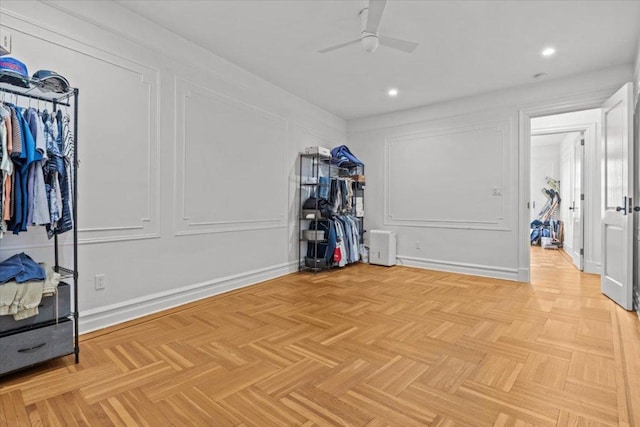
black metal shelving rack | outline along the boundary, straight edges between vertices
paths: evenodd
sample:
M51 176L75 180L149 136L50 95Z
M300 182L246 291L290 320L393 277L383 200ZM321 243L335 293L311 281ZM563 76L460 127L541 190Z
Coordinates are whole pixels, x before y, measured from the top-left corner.
M302 207L306 198L319 193L321 174L329 178L361 176L365 177L364 166L341 167L331 163L331 157L322 156L317 154L301 154L299 156L299 184L298 231L299 235L298 254L299 271L308 271L317 272L331 269L330 261L326 266L307 265L303 251L310 244L316 245L314 253L317 253L317 244L326 242L326 240L308 240L304 238L305 227L309 222L322 220L316 198L315 215L311 218L307 218ZM364 213L357 215L356 208L356 200L360 199L363 206L365 181L354 181L353 196L351 202L352 210L348 212L356 217L359 223L359 243L364 244Z
M63 94L40 91L34 82L30 82L30 88L23 88L3 82L0 85L0 93L3 97L7 94L21 98L25 98L48 103L52 106L53 113L61 106L73 108L73 129L74 145L73 158L71 162L73 167L72 174L72 204L73 226L72 230L73 240L73 259L72 268L67 268L60 265L58 234L54 234L54 270L61 275L61 280L73 280L72 288L73 302L71 317L73 324L73 351L60 357L74 354L76 364L79 364L79 331L78 324L79 320L78 299L78 219L77 210L78 188L77 184L78 156L78 116L79 88L71 88Z

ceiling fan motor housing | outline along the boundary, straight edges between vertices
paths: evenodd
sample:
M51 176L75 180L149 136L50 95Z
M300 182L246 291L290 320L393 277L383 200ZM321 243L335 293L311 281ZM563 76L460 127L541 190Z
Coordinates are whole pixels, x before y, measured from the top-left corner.
M379 45L379 39L377 33L361 33L361 43L366 52L374 52Z
M371 32L367 31L368 11L370 10L367 8L363 8L360 13L361 25L361 44L366 52L374 52L379 45L379 40L377 32Z

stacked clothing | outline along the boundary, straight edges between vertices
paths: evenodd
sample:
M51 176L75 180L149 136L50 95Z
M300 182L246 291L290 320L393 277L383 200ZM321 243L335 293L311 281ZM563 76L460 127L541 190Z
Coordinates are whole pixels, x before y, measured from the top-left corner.
M52 115L45 110L41 112L33 108L26 109L10 104L0 104L0 171L1 175L0 196L0 237L9 230L16 234L27 231L27 227L38 225L45 226L49 238L72 229L73 225L71 198L73 192L71 174L73 167L75 142L69 125L70 119L59 110Z
M0 263L0 315L13 315L15 320L20 320L35 316L39 313L38 308L43 296L49 296L55 294L61 278L60 274L55 272L44 264L38 264L26 254L22 253L13 256Z

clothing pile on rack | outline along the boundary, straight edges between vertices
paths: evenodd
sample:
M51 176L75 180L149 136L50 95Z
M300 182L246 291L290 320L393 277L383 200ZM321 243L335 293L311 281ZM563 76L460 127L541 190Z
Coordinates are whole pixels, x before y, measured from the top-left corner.
M0 262L0 315L13 315L15 320L21 320L38 315L38 307L43 297L54 295L61 278L61 275L45 265L37 263L24 253L20 253Z
M348 264L360 261L359 242L360 231L358 219L352 215L335 215L328 219L324 219L311 222L309 226L310 230L324 231L324 240L307 245L307 259L322 259L324 264L331 266L335 266L342 267Z
M30 107L26 108L3 102L0 106L0 140L2 147L0 162L2 177L2 185L0 189L0 238L8 231L18 234L25 231L32 226L45 226L49 238L73 229L71 198L73 192L71 175L73 168L75 145L74 138L70 125L70 116L59 110L51 112Z
M332 207L334 212L351 212L353 209L352 202L354 199L354 185L355 181L351 178L347 177L339 177L335 178L323 177L319 177L319 188L318 192L320 198L327 199L329 203Z
M363 162L358 159L349 149L345 144L340 146L334 147L331 151L331 159L332 163L342 167L352 168L360 166L364 166Z

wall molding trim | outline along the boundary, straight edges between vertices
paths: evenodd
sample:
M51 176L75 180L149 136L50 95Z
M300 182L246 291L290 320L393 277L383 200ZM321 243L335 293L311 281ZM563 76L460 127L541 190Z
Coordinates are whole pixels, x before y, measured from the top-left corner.
M293 261L211 280L181 287L181 288L156 293L89 310L80 311L79 325L80 333L84 334L165 310L213 296L250 286L268 280L289 274L297 271L297 261Z
M13 12L2 9L3 17L3 26L16 32L103 63L128 73L132 76L132 80L141 85L146 95L146 112L141 116L145 118L144 127L146 131L144 143L147 157L143 160L147 168L144 196L146 200L144 208L135 219L130 219L133 223L120 225L95 225L78 228L78 244L150 239L160 237L160 159L159 150L160 120L160 68L156 65L145 64L131 60L74 36L56 30L41 22ZM80 134L80 145L84 139Z
M246 114L251 117L266 121L273 124L273 129L282 133L281 147L274 147L273 150L280 150L278 158L281 163L280 167L282 182L287 182L286 151L287 153L289 123L286 119L274 113L221 92L217 90L189 80L183 77L174 76L175 98L174 120L175 126L175 158L174 162L175 204L175 210L174 235L179 236L215 233L223 232L280 228L286 228L288 224L284 210L274 213L269 213L264 217L235 219L201 218L200 220L192 219L188 211L187 183L188 161L188 151L193 149L194 141L189 141L187 137L188 124L187 117L188 102L190 98L200 97ZM280 198L279 206L285 206L288 199L287 189L283 187L273 191L274 196Z
M519 281L519 272L517 269L484 265L476 264L454 262L429 259L407 256L399 256L397 257L402 263L402 265L426 269L469 275Z
M384 226L404 226L438 228L456 228L470 230L512 231L511 220L508 210L515 188L509 188L513 173L510 163L511 151L508 141L512 135L514 123L510 119L502 120L478 121L475 115L473 117L478 123L460 125L450 124L445 127L439 127L430 131L423 131L385 137L384 148L384 183L383 190ZM498 139L491 143L497 143L501 157L500 164L501 168L499 180L491 183L503 189L499 201L499 213L493 218L470 218L448 219L441 217L430 218L404 217L395 213L393 204L392 177L402 175L399 171L392 171L392 158L394 150L407 144L416 144L425 146L434 142L434 138L466 135L470 136L481 132L492 132ZM465 210L470 216L473 210Z

